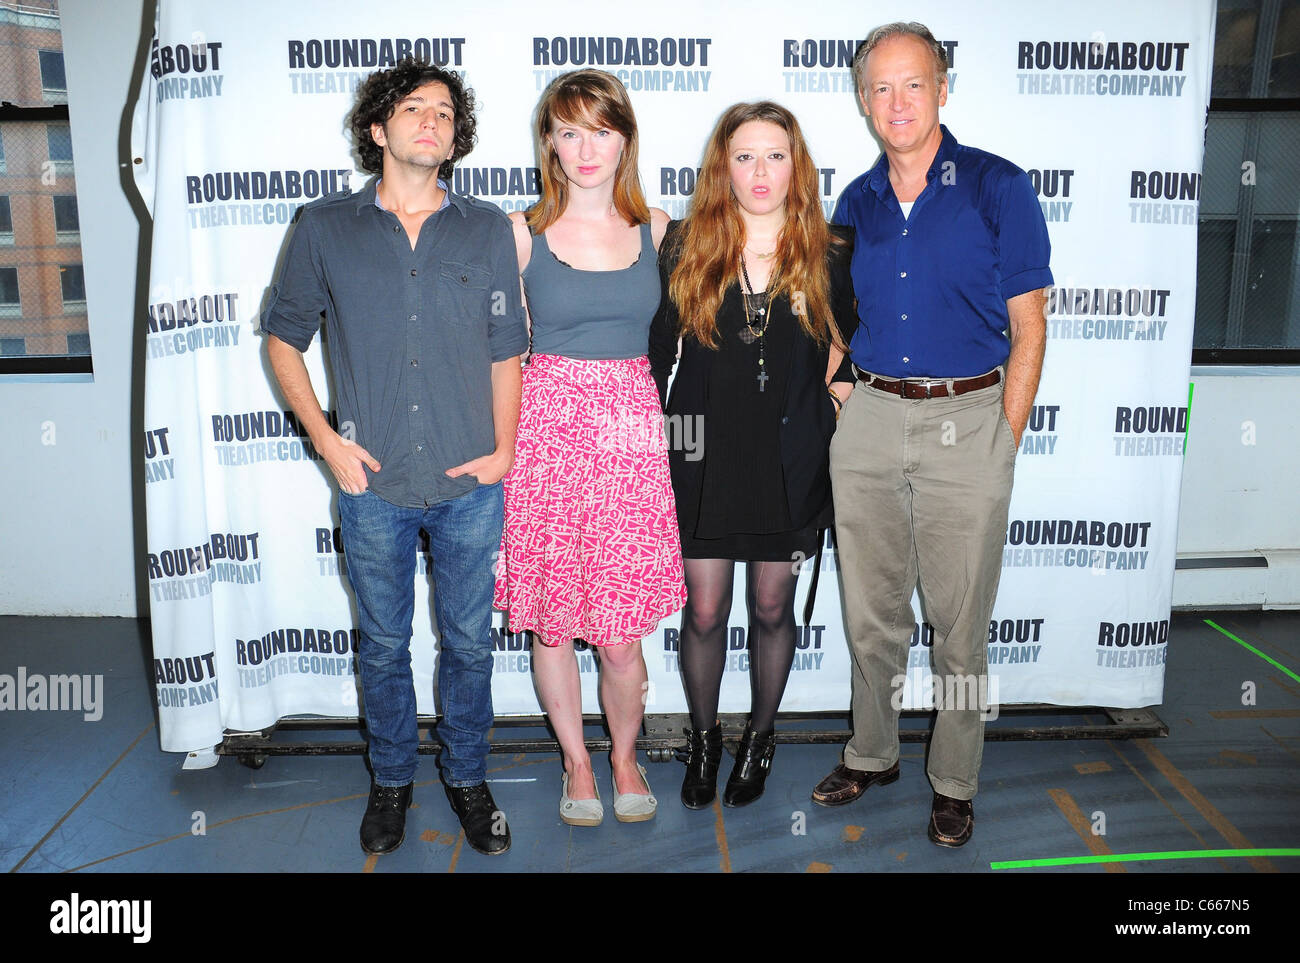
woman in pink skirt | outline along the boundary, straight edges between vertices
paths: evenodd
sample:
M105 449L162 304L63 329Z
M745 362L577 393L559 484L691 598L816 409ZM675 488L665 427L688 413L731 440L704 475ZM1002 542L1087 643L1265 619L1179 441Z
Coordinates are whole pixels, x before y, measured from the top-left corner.
M638 182L638 131L623 83L604 71L584 70L561 75L548 87L538 107L535 131L542 178L542 199L525 214L512 214L520 272L530 316L532 351L524 376L514 467L505 480L505 522L494 604L507 610L510 630L534 632L533 664L539 697L561 744L564 760L560 817L570 825L598 825L604 812L583 734L580 678L572 641L583 640L599 651L600 695L612 739L613 807L620 822L652 819L657 803L636 760L635 743L642 722L648 677L640 641L686 601L684 580L661 411L647 356L648 329L661 297L656 253L669 217L648 208Z

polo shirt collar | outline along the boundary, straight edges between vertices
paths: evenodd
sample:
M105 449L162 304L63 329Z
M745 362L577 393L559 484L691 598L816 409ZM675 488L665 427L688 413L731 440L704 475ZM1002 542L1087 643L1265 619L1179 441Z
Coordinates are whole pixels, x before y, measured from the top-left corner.
M366 184L355 196L355 204L358 215L368 208L383 208L377 202L377 186L382 177L374 176ZM469 202L463 197L452 192L448 183L439 177L438 183L446 193L443 208L450 207L455 210L464 218L467 214Z
M889 181L889 166L888 155L882 151L880 159L869 171L863 183L863 189L871 188L882 200L893 191ZM939 124L942 136L940 145L927 172L927 184L941 170L944 163L953 159L958 143L945 125Z

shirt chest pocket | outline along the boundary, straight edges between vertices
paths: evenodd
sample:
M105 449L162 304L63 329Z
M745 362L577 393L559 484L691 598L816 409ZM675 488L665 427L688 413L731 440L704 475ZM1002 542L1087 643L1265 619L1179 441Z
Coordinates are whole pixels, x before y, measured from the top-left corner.
M446 321L459 326L485 326L493 308L494 295L490 290L490 274L483 266L447 261L442 263L439 273L437 311ZM495 296L501 305L501 313L505 311L505 292L499 292Z

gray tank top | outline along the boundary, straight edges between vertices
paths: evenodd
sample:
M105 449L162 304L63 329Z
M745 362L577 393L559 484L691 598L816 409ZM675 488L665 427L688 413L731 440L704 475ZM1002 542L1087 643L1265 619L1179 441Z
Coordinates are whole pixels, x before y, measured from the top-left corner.
M629 359L647 355L649 327L660 301L660 280L650 224L641 224L641 249L637 261L628 268L610 271L590 271L575 269L556 258L543 235L533 235L531 258L523 276L531 322L532 352L585 360Z

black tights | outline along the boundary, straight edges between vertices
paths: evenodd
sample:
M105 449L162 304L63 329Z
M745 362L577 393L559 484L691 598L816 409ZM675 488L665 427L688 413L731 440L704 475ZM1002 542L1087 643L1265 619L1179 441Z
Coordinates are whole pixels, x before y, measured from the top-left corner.
M716 723L720 688L726 660L728 617L731 609L734 561L727 559L685 559L685 575L688 597L683 613L679 655L693 727L704 731ZM773 729L776 715L791 668L797 634L793 606L797 574L794 563L787 561L747 562L747 604L750 621L749 644L749 670L752 697L751 724L757 733Z

